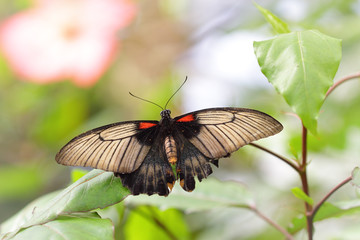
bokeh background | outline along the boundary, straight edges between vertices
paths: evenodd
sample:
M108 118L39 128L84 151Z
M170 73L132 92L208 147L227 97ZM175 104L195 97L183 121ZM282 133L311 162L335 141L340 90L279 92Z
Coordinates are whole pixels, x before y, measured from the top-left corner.
M63 188L70 183L70 168L56 164L54 157L58 150L74 136L92 128L118 121L148 119L159 119L160 108L131 97L129 92L163 105L188 75L189 80L169 104L173 116L208 107L232 106L254 108L268 113L282 122L285 128L281 134L264 140L258 143L295 159L300 153L301 125L297 119L284 113L291 111L262 74L253 52L252 42L264 40L274 37L274 32L251 1L231 0L159 0L155 1L105 0L33 0L0 0L0 7L0 197L0 223L10 217L31 201L46 193ZM337 89L323 106L319 119L319 137L309 136L310 159L309 176L314 198L318 199L334 186L347 177L355 166L359 165L360 143L360 105L359 82L355 80ZM285 223L301 211L303 206L291 195L290 188L300 185L298 177L289 167L276 159L251 147L245 147L228 159L224 159L211 177L245 183L252 191L261 209L281 223ZM360 0L331 1L258 0L258 4L270 10L289 24L292 30L316 29L333 37L343 39L343 57L336 79L360 71ZM210 221L209 225L219 226L205 232L206 224L199 224L197 219L204 219L208 213L195 214L188 216L189 225L197 234L198 239L204 239L216 233L226 239L254 239L269 227L251 213L241 210L234 212L226 211ZM317 232L323 232L324 237L355 231L360 221L352 217L341 220L328 220L317 225ZM354 187L347 185L335 195L334 199L348 200L359 197Z

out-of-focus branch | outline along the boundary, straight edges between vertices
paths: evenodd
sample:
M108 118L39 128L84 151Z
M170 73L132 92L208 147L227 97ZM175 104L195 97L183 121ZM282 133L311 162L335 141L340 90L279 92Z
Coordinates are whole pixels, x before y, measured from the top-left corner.
M326 98L332 91L333 93L333 90L343 83L349 80L356 79L356 78L360 78L360 72L356 72L358 73L351 74L342 78L333 84L328 90L326 94Z

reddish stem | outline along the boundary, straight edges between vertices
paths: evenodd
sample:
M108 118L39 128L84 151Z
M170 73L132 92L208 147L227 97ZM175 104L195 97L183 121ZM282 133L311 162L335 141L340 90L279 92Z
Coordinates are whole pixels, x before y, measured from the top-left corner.
M358 78L360 77L360 72L356 72L358 73L351 74L342 78L332 85L328 90L326 94L326 97L336 88L340 85L346 81Z
M308 196L310 196L308 181L307 176L307 130L303 123L302 126L302 160L298 172L300 176L304 193ZM308 240L312 240L313 234L313 219L311 215L312 210L312 206L306 202L305 203L305 207L307 223Z
M328 193L325 196L321 201L317 204L316 205L312 211L311 215L313 219L320 208L330 196L340 188L352 180L352 175L344 180L335 187Z
M294 240L293 236L285 229L283 228L272 220L259 211L256 207L252 206L251 205L250 210L251 210L256 214L262 219L272 226L280 232L285 236L287 240Z
M278 158L290 166L296 171L297 171L298 173L299 169L296 163L295 163L291 160L272 151L271 150L259 145L254 143L250 143L249 145L250 145L257 148L262 150Z

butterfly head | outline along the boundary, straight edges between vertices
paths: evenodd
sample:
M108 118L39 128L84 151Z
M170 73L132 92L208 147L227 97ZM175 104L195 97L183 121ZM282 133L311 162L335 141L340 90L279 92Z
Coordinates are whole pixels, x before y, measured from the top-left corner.
M162 111L161 112L160 114L163 119L165 118L170 119L171 118L170 113L171 115L171 111L168 109L166 109Z

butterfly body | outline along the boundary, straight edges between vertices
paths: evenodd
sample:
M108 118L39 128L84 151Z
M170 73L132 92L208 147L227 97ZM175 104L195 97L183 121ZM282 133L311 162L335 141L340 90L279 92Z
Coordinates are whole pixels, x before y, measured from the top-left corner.
M192 191L195 187L195 175L200 181L212 173L211 164L218 165L218 159L226 157L243 146L255 140L276 134L282 130L282 125L272 117L264 113L254 110L242 108L212 108L198 111L171 118L169 110L162 110L160 121L132 121L115 123L91 130L76 137L61 149L56 158L57 162L64 165L81 166L88 166L114 172L115 176L120 177L124 186L128 187L134 195L145 193L149 195L155 194L168 195L177 179L180 179L180 184L185 191Z

